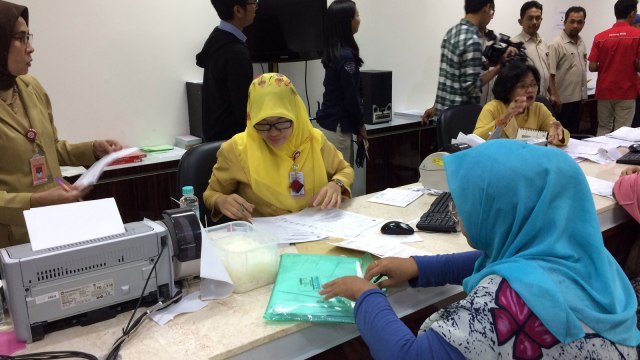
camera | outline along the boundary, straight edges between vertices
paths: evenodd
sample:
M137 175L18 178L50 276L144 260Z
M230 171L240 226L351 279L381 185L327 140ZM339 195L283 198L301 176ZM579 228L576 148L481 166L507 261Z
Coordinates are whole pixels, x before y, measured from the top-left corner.
M490 41L485 48L483 52L483 57L486 59L489 66L497 66L502 60L503 55L507 51L508 47L512 47L516 49L517 53L507 59L507 63L518 61L526 64L528 58L527 56L525 47L523 42L512 42L509 36L501 33L497 37L492 31L488 31L485 36Z

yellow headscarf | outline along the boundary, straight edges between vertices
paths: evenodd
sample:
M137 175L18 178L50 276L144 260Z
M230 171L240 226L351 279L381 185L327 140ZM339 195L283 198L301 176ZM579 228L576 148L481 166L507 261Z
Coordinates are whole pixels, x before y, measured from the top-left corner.
M322 133L311 125L305 105L290 80L282 74L266 73L255 79L250 85L249 93L246 131L231 138L240 160L248 169L252 189L258 195L275 206L292 211L298 211L308 207L313 196L328 182L328 178L321 153L322 142L325 141ZM268 145L253 126L265 118L274 116L287 118L293 121L292 134L282 146L275 148ZM292 170L293 155L296 151L300 153L295 162L304 175L304 196L293 197L290 192L289 174Z

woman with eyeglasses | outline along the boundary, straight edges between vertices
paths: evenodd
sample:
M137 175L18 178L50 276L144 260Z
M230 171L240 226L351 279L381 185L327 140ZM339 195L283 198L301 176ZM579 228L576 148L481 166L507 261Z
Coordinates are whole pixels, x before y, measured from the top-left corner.
M351 0L334 0L327 9L325 31L324 30L325 45L323 57L321 61L325 70L323 100L316 117L318 124L325 135L342 153L345 159L353 166L354 158L354 148L352 138L354 133L363 146L368 147L368 139L363 116L360 83L360 69L364 62L359 54L359 48L354 38L360 26L360 17L355 2Z
M351 197L350 187L354 177L354 171L334 145L330 143L320 131L312 127L305 105L290 80L282 74L266 73L255 79L250 85L247 112L247 126L244 132L236 135L221 146L207 189L203 195L204 203L211 212L211 217L215 220L224 215L232 219L249 220L254 216L274 216L298 211L310 206L319 206L324 208L339 208L342 196Z
M497 137L515 139L520 128L544 131L548 133L547 140L549 144L560 146L568 144L570 134L554 117L548 108L543 104L535 100L539 92L540 74L534 66L516 61L513 61L504 68L497 77L492 91L495 99L484 105L478 119L473 133L487 140L497 129L501 133Z
M499 139L444 157L444 165L450 190L467 242L477 251L406 258L384 258L373 263L367 268L364 277L343 277L322 285L325 299L340 296L355 300L354 317L359 331L375 359L637 359L636 346L640 345L640 336L635 317L637 302L631 285L617 262L605 247L590 190L583 172L573 159L557 148L528 145L520 142ZM462 285L467 297L431 315L423 324L417 336L398 318L381 289L391 286L408 284L413 287L428 287L449 284ZM382 273L388 278L373 285L371 280Z
M61 186L55 182L61 177L60 165L91 165L99 158L115 150L119 150L123 147L115 140L98 140L76 144L72 144L59 139L53 119L51 102L46 92L35 77L28 75L34 49L31 42L32 38L28 28L29 16L27 7L0 0L0 216L0 247L4 247L29 242L23 211L35 207L73 202L79 200L90 191L90 187L80 189L70 185Z

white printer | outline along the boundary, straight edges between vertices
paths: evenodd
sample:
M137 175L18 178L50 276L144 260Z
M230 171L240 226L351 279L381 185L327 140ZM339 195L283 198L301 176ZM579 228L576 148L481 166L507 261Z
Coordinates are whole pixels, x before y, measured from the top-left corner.
M143 304L147 306L169 299L176 294L174 268L183 273L180 277L199 274L186 269L199 269L201 227L193 211L182 209L165 212L162 223L148 220L126 224L124 233L85 241L78 243L33 252L29 243L0 249L0 260L3 286L17 337L22 340L32 342L42 339L46 333L76 325L87 325L114 317L117 313L133 309L139 298L156 259L160 257L145 291Z

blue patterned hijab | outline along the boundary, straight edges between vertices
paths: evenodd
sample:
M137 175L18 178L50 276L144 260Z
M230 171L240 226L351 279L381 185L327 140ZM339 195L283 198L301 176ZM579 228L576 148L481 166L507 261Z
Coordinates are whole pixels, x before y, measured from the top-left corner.
M620 267L604 246L593 200L584 173L570 157L558 149L525 144L512 140L493 140L469 150L446 156L444 160L449 187L472 246L482 251L483 255L476 261L474 273L463 282L464 290L470 293L483 278L494 273L506 279L554 336L565 344L585 336L581 321L604 338L619 344L637 346L640 342L640 333L636 327L637 300L630 284Z

